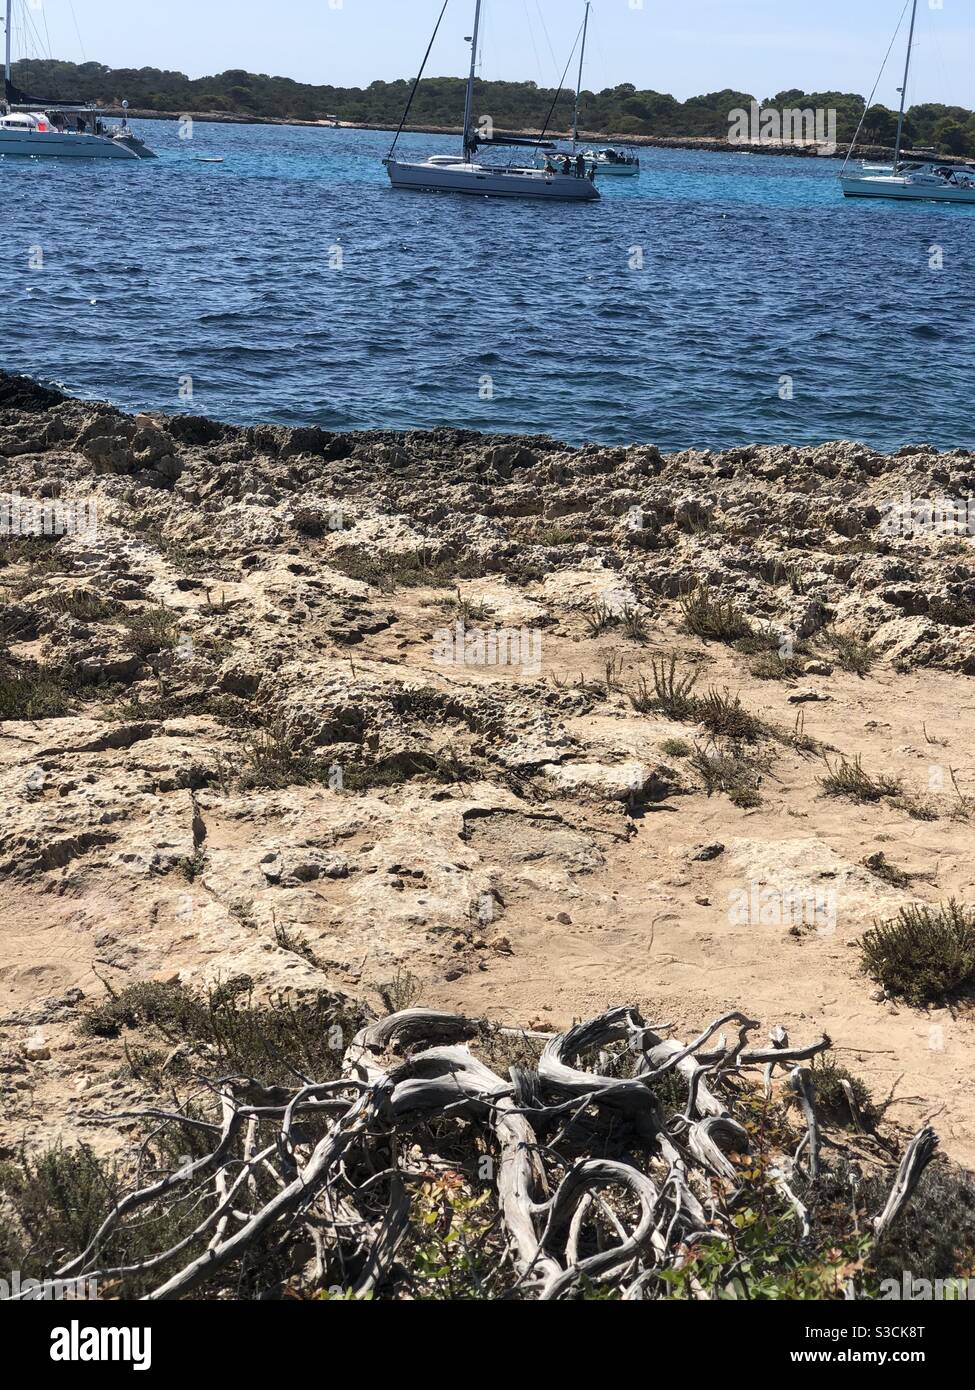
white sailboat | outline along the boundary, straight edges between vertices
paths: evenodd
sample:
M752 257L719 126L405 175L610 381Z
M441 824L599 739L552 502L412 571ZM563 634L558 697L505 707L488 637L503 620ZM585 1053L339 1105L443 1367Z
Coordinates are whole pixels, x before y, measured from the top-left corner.
M32 97L15 86L12 80L12 34L13 0L6 0L5 21L4 107L0 119L0 156L99 159L155 159L154 153L132 134L125 119L120 126L106 127L96 108L88 103L44 100Z
M384 163L393 188L408 190L450 192L471 195L581 202L597 201L600 196L594 182L582 169L564 173L549 166L544 168L495 166L477 162L476 155L480 145L528 145L537 149L541 142L527 139L483 139L475 131L473 106L482 0L476 0L475 6L471 64L465 104L463 150L460 156L437 155L420 162L406 162L394 158L395 149L423 71L418 76L399 130Z
M625 151L610 149L584 151L583 157L589 166L594 167L598 177L639 177L641 170L639 158ZM589 20L592 5L591 0L587 0L585 14L574 111L572 148L575 154L579 143L579 118Z
M582 157L586 172L593 171L595 177L639 177L641 170L640 159L626 151L608 148L600 150L591 149L583 152ZM592 6L591 0L587 0L583 24L580 58L574 108L571 152L558 150L545 158L554 161L577 158L579 150L579 123L582 89L589 23Z
M846 173L852 148L840 176L844 196L948 202L975 204L975 164L949 164L930 159L901 159L908 87L919 0L913 0L913 4L893 161L889 169L882 166L863 166L859 173Z

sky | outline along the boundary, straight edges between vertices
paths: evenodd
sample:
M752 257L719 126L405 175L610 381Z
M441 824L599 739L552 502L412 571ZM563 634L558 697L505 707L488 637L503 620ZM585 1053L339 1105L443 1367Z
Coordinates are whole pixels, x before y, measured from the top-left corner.
M15 10L24 9L40 39L39 53L74 61L97 60L113 67L146 66L175 69L196 77L233 68L288 76L307 82L356 87L416 74L443 0L274 0L108 0L14 0ZM811 0L802 6L768 0L595 0L585 86L596 90L624 82L685 98L726 88L753 93L760 99L786 89L855 91L869 96L906 0ZM584 0L485 0L481 76L557 84L581 23ZM908 99L975 106L971 74L975 52L975 0L920 0L916 57ZM470 61L464 38L471 30L474 0L451 0L427 71L428 75L463 74ZM906 23L877 92L877 99L896 106L907 33ZM15 20L15 57L21 46L19 27Z

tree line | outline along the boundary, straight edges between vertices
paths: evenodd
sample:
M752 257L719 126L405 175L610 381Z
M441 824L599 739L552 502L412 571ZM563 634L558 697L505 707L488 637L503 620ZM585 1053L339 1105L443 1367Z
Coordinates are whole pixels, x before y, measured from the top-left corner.
M49 100L59 97L113 105L127 98L132 108L170 112L188 112L290 120L321 120L333 115L351 123L398 125L412 81L375 82L363 89L301 83L288 78L233 70L192 80L183 73L152 68L114 69L95 62L77 64L53 60L30 60L14 64L14 82L33 95ZM670 95L624 83L598 92L584 91L581 103L582 128L615 136L727 137L730 111L751 106L753 95L728 89L679 101ZM490 114L497 128L510 130L567 129L572 121L573 94L540 87L532 82L482 82L477 85L477 111ZM910 108L905 127L907 143L954 154L975 156L975 112L959 106L926 103ZM453 127L459 123L466 83L458 77L433 77L420 83L411 113L411 124ZM836 109L838 140L849 141L864 114L864 97L840 92L807 93L794 89L777 93L760 104L766 109ZM868 143L891 144L896 130L897 113L876 104L866 114L862 138Z

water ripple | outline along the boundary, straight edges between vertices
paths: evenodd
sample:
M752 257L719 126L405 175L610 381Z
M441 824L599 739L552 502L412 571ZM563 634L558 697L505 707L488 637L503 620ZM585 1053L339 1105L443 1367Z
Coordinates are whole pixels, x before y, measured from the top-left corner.
M105 397L127 408L188 409L235 421L315 422L331 428L405 428L446 423L495 431L545 431L570 440L653 441L667 448L720 447L750 439L800 443L845 436L890 449L914 439L967 448L975 445L971 400L975 363L975 208L845 202L831 161L652 151L638 183L605 183L602 203L574 208L392 193L379 162L389 143L384 133L197 124L193 142L180 142L175 123L144 123L142 132L162 157L153 164L92 166L0 160L5 235L0 264L0 330L4 367L55 380L86 398ZM407 135L403 153L452 149L456 141ZM187 375L193 378L194 401L179 399ZM198 165L200 154L225 156L223 165Z

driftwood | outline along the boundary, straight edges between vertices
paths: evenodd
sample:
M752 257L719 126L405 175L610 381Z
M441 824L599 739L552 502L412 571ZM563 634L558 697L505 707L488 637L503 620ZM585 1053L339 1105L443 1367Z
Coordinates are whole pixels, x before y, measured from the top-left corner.
M222 1270L261 1249L301 1244L313 1252L300 1274L306 1288L339 1284L352 1298L370 1295L389 1281L410 1224L411 1186L425 1170L412 1148L415 1136L434 1123L440 1133L460 1125L475 1136L518 1296L550 1300L570 1296L584 1281L613 1285L625 1299L660 1297L662 1272L683 1269L700 1241L728 1240L750 1135L730 1110L747 1069L764 1069L767 1090L773 1068L789 1064L805 1117L808 1179L818 1177L820 1143L812 1075L798 1064L830 1046L828 1037L791 1049L783 1029L773 1029L770 1048L749 1050L745 1044L756 1023L737 1011L715 1020L687 1045L663 1036L669 1029L647 1025L634 1007L614 1009L558 1035L537 1035L543 1046L536 1070L514 1067L504 1077L476 1057L468 1044L485 1026L461 1016L421 1009L405 1010L362 1028L345 1051L339 1077L287 1091L237 1076L215 1083L219 1120L153 1110L153 1121L213 1137L209 1152L129 1194L111 1211L87 1248L57 1270L58 1279L160 1275L147 1298L176 1299L200 1289ZM176 1197L184 1197L199 1220L180 1241L140 1262L113 1268L102 1253L127 1217L148 1215ZM924 1128L906 1151L886 1206L872 1221L879 1239L907 1205L938 1141ZM789 1185L795 1161L784 1153L769 1175L808 1236L810 1212ZM719 1030L737 1025L731 1041Z

